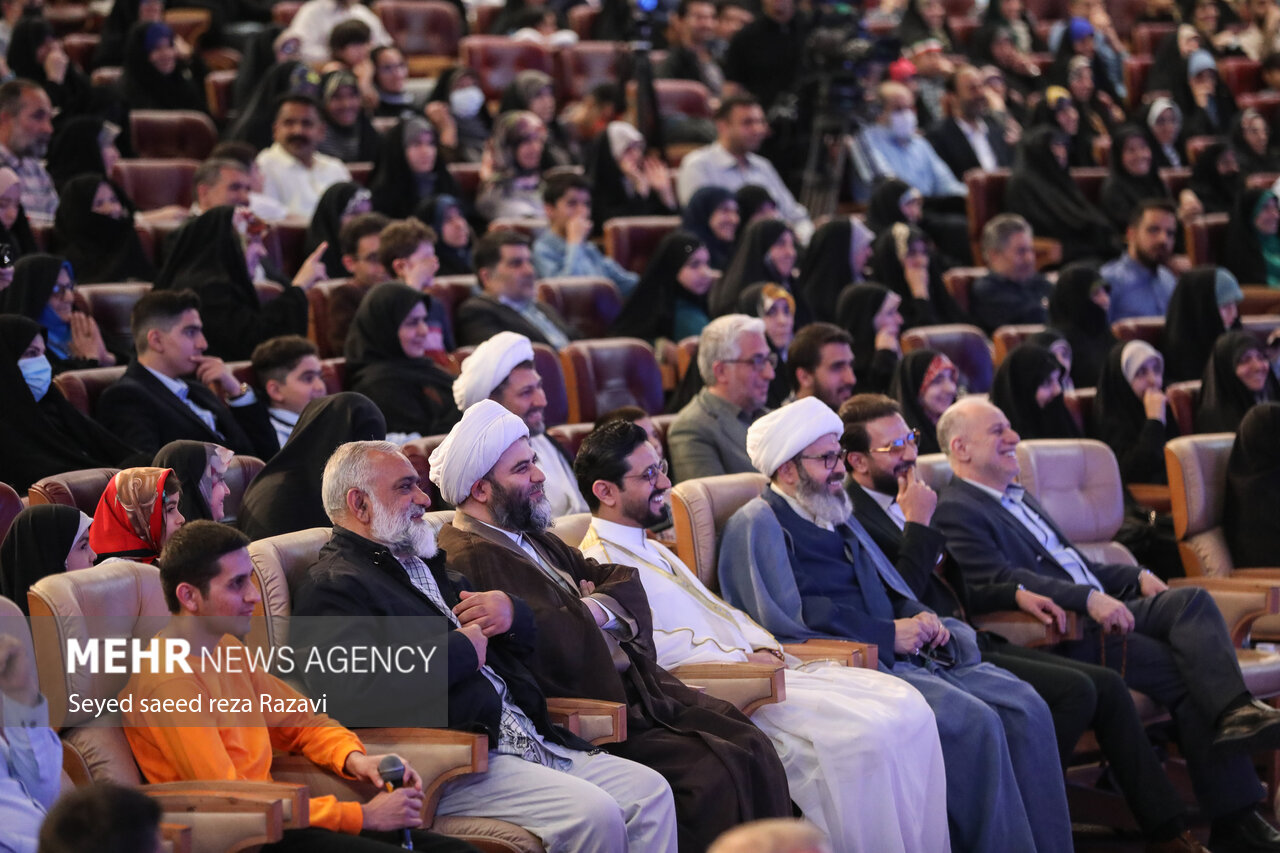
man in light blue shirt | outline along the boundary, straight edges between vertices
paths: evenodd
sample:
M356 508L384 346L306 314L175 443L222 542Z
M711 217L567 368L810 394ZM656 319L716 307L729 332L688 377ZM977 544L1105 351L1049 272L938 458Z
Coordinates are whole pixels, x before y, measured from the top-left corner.
M38 834L45 815L60 792L62 747L58 737L48 726L48 704L38 690L33 658L23 642L11 634L0 634L0 702L3 706L3 731L0 737L0 830L0 850L32 853L36 852Z
M535 240L532 247L533 262L539 278L567 276L590 276L607 278L617 285L624 299L636 288L639 275L623 268L587 239L592 229L590 184L581 176L573 174L558 174L547 180L543 193L543 198L549 225Z
M1167 266L1173 252L1178 219L1173 205L1166 200L1152 199L1138 204L1132 213L1127 231L1127 249L1119 258L1101 266L1100 274L1111 287L1109 318L1111 322L1132 317L1165 315L1177 279Z
M862 194L877 181L884 178L897 178L917 189L926 197L935 198L949 196L964 197L966 189L924 137L918 134L914 95L906 86L895 82L884 82L879 88L878 93L881 110L879 121L860 133L854 145L854 158L860 180L864 183Z

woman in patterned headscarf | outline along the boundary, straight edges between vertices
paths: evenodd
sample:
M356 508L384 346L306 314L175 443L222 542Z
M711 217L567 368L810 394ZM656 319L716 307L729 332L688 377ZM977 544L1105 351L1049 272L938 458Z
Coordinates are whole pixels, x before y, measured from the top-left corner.
M110 480L94 513L94 523L90 529L90 546L98 556L97 562L117 558L150 564L156 560L166 541L185 521L179 507L182 486L172 469L141 467L122 470Z

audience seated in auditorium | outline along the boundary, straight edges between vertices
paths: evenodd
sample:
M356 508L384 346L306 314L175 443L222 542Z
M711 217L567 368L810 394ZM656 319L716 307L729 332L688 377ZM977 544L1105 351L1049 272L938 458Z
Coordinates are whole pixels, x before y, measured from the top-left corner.
M1016 214L999 214L985 224L982 234L982 248L988 272L974 281L970 290L970 313L974 320L989 335L1003 325L1043 324L1047 316L1049 297L1054 287L1037 269L1032 229L1025 219Z
M990 114L990 103L984 91L981 72L973 66L962 65L947 77L943 106L946 116L928 131L927 140L955 177L962 179L965 173L972 169L990 171L1012 165L1014 151L1007 126Z
M12 79L0 85L0 164L12 170L20 178L22 211L20 215L39 224L48 224L52 222L58 203L58 195L52 179L41 163L52 136L53 106L48 96L37 83L23 79Z
M483 292L466 298L457 309L455 336L460 346L477 346L500 331L513 331L558 350L580 335L551 307L535 300L536 272L532 262L529 239L517 232L496 230L477 240L473 254L473 264Z
M625 300L635 289L640 275L622 267L613 259L605 255L589 238L593 228L592 203L592 184L584 177L574 174L556 174L544 183L541 195L548 227L540 232L531 246L534 266L539 279L569 276L589 276L606 278L615 284Z
M991 401L1005 413L1013 430L1026 439L1055 439L1080 438L1081 434L1065 404L1061 379L1063 368L1056 356L1047 349L1035 344L1023 343L1011 351L1000 364L994 376L990 396Z
M1200 379L1215 342L1227 330L1240 328L1239 306L1244 297L1240 284L1228 270L1222 267L1200 266L1182 274L1170 298L1161 348L1166 358L1165 378L1169 383Z
M829 319L835 317L835 307L839 294L846 286L863 280L865 268L871 256L874 236L870 229L857 217L835 217L822 225L816 230L803 258L794 287L799 302L807 309L805 314L814 319Z
M1110 349L1115 341L1108 322L1110 286L1100 275L1096 265L1081 262L1068 265L1061 270L1049 300L1049 324L1069 342L1072 355L1070 369L1072 384L1079 388L1095 387Z
M378 263L389 275L421 293L428 293L440 264L434 248L439 238L433 230L414 217L389 223L379 234ZM456 347L444 304L433 298L428 310L428 323L431 328L431 338L427 350L435 356L442 356Z
M543 170L560 166L581 165L582 160L566 129L557 118L557 106L553 80L547 73L537 70L523 70L517 72L504 91L499 107L499 114L517 110L526 110L534 113L542 122L547 133L540 165Z
M1280 383L1271 371L1265 348L1254 336L1246 332L1233 330L1223 333L1215 342L1202 376L1199 405L1195 415L1195 428L1197 432L1235 432L1248 411L1260 402L1280 401Z
M171 469L180 484L179 510L186 521L206 520L226 522L225 502L230 490L225 480L227 470L234 456L230 450L215 444L178 439L161 448L152 461L153 467Z
M250 166L229 157L209 157L198 166L193 176L194 201L189 215L197 216L215 207L229 205L237 207L252 206L253 183ZM259 217L268 220L272 218L259 212Z
M102 25L99 44L95 47L86 71L106 66L121 67L124 62L126 39L131 28L140 21L157 22L163 21L164 3L159 0L114 0ZM174 44L188 57L192 48L179 38Z
M374 212L357 215L346 221L340 228L337 243L340 249L342 268L349 278L346 283L328 291L327 328L316 330L316 334L327 340L330 351L341 352L352 320L361 300L372 287L391 278L380 259L380 234L391 223L385 215Z
M9 72L19 79L32 82L41 87L49 98L53 108L68 115L101 112L115 96L107 91L92 89L88 76L72 63L50 22L40 15L25 16L14 26L6 57ZM114 116L119 119L118 110L112 110Z
M880 84L877 94L880 111L877 123L866 128L859 134L860 145L855 149L862 159L856 159L860 176L867 188L883 177L896 177L921 192L925 198L964 197L965 187L925 138L917 133L915 99L910 89L900 83L890 81Z
M163 22L138 22L130 29L126 42L122 76L120 82L121 94L130 109L194 110L204 112L208 110L203 87L187 61L179 56L172 27Z
M825 322L814 322L798 330L788 347L787 356L780 372L785 374L793 399L814 396L826 403L832 410L837 410L843 402L853 395L857 382L853 367L852 336L838 326Z
M0 594L17 604L24 614L28 615L27 590L41 578L54 574L88 568L94 564L96 556L89 544L88 531L93 519L76 508L58 504L40 504L23 509L14 519L0 547Z
M1266 402L1253 407L1241 421L1228 461L1223 509L1223 528L1232 563L1237 568L1274 567L1280 554L1280 530L1274 522L1274 512L1280 493L1276 490L1280 482L1280 464L1277 460L1276 436L1280 427L1280 403Z
M438 131L437 143L441 156L446 163L480 163L491 135L494 122L485 101L476 70L456 64L440 73L426 106L426 115Z
M307 0L298 10L289 25L290 31L295 32L301 41L301 60L312 65L318 65L330 60L329 41L330 35L335 26L347 20L359 20L369 27L373 44L377 46L391 44L392 40L376 13L363 4L349 0Z
M1099 380L1088 433L1106 442L1115 455L1123 483L1168 483L1164 446L1169 439L1177 437L1179 432L1164 391L1164 357L1150 344L1140 339L1117 343L1112 347Z
M1271 143L1271 133L1268 121L1257 109L1250 107L1240 112L1233 121L1230 137L1232 147L1242 171L1246 174L1252 174L1258 172L1280 172L1280 153Z
M97 116L74 116L60 121L56 130L49 142L45 166L59 191L69 180L83 173L95 173L110 178L115 166L121 160L121 153L117 145L121 131L119 127Z
M6 313L19 314L37 322L43 330L47 357L55 374L69 370L114 365L118 356L107 349L96 321L88 314L74 310L75 282L71 265L64 258L43 254L33 254L20 259L15 265L11 285L0 294L0 303Z
M100 173L83 173L62 184L60 202L55 218L55 237L58 247L70 263L79 284L133 281L151 282L155 277L156 270L142 245L134 226L134 209L132 203L118 192L116 186Z
M467 220L462 202L454 195L442 194L424 200L419 204L415 213L416 218L431 226L439 238L435 247L440 264L438 274L444 276L469 275L473 273L472 256L475 234Z
M626 122L617 121L610 123L594 142L587 161L586 174L591 190L596 221L595 233L600 233L604 222L616 217L659 215L671 215L677 212L678 206L675 189L667 166L656 151L646 152L646 140L636 127Z
M392 218L402 218L413 214L420 205L441 194L456 196L459 190L440 153L436 128L422 116L403 118L383 136L376 166L370 180L373 209Z
M970 322L942 281L944 263L926 233L918 227L897 222L878 236L873 246L872 260L873 280L881 283L899 297L904 328L945 323Z
M654 70L654 77L661 79L679 79L696 81L706 87L711 96L718 97L721 93L725 80L724 72L713 50L713 44L717 36L717 4L708 0L685 0L678 3L670 20L673 37L668 40L667 54Z
M860 393L884 393L888 388L901 354L899 336L904 324L900 309L902 301L898 294L879 284L861 283L845 288L837 302L834 322L851 335L854 358L853 368Z
M710 268L723 272L727 269L735 251L737 233L740 220L736 197L733 192L722 186L710 185L699 188L685 202L681 227L697 237L708 248Z
M1029 131L1024 136L1005 193L1005 209L1021 215L1030 223L1036 235L1061 240L1064 263L1086 258L1105 259L1114 255L1118 242L1101 210L1086 199L1067 169L1067 137L1055 127L1040 126Z
M225 134L228 140L249 143L255 152L272 145L279 101L287 97L302 96L317 104L320 94L320 75L295 58L273 64L258 80L250 98L239 107L239 115L232 121ZM297 133L300 129L309 142L312 151L322 132L316 107L316 118L292 122L300 126L290 132ZM277 158L286 163L290 162L291 157ZM318 196L323 187L314 192L314 198ZM300 151L303 140L298 140ZM250 160L257 158L255 153Z
M96 563L118 559L152 564L158 557L165 543L186 521L180 510L181 484L174 470L147 466L122 469L109 480L94 512L94 523L90 528L90 546L97 556Z
M1256 188L1243 191L1238 200L1227 228L1223 257L1225 264L1240 281L1246 284L1263 284L1275 288L1280 286L1280 206L1275 193L1270 189Z
M1203 213L1222 213L1233 214L1238 200L1244 189L1245 176L1241 172L1234 151L1226 142L1215 141L1200 152L1193 166L1189 187L1200 201Z
M251 359L257 391L267 403L269 416L280 448L288 441L297 425L300 415L312 400L326 396L328 392L315 345L305 338L293 334L270 338L254 348Z
M1165 316L1178 280L1168 266L1174 250L1178 225L1178 218L1171 203L1158 197L1137 201L1131 209L1126 232L1126 250L1120 257L1105 264L1100 269L1100 273L1111 289L1108 317L1111 322L1137 317Z
M327 246L321 256L322 279L342 278L345 271L342 258L344 252L341 240L342 227L356 217L372 212L371 192L353 181L340 181L327 188L321 196L307 227L303 249L305 254L311 254L323 243Z
M959 386L959 370L946 355L930 349L920 349L903 356L898 363L887 395L895 400L905 421L917 433L915 444L920 455L940 452L936 432L936 424L941 415L957 398Z
M475 210L486 219L505 217L543 219L541 160L547 132L541 120L531 111L515 111L501 115L496 121L486 151L490 168L478 191Z
M375 47L370 53L370 60L373 66L372 83L377 95L377 102L372 114L375 118L394 118L407 119L422 114L425 98L423 94L410 91L406 85L409 78L409 68L404 54L392 44Z
M796 4L787 0L777 3L752 7L755 17L733 34L720 61L726 81L726 101L735 93L747 92L767 110L771 110L782 97L791 92L800 78L806 42L809 34L810 22L807 15L798 12ZM800 224L787 218L799 230Z
M381 143L380 137L362 107L360 86L355 74L345 69L330 71L322 77L320 105L325 134L317 146L317 152L333 157L345 163L360 162L373 162L377 160Z
M1156 96L1146 110L1143 122L1148 132L1148 139L1152 146L1153 165L1157 170L1161 168L1190 166L1185 151L1185 143L1182 133L1183 118L1182 111L1172 99L1166 96ZM1148 89L1152 88L1149 82Z
M792 392L785 369L788 350L796 330L796 302L790 292L773 283L759 283L746 288L742 293L738 305L740 313L758 317L765 322L765 335L771 355L776 359L775 371L766 396L766 406L772 408L782 404Z
M1129 228L1134 214L1144 202L1159 200L1169 203L1172 209L1174 201L1168 188L1158 174L1147 132L1136 124L1126 124L1118 128L1111 136L1110 169L1101 189L1100 204L1115 229L1122 230ZM1179 217L1185 219L1203 212L1197 196L1187 187L1178 194L1176 212Z
M349 170L340 160L318 152L318 147L326 134L318 101L306 94L287 94L277 100L272 128L273 144L258 154L255 161L263 176L263 193L281 203L290 215L310 219L323 192L334 183L351 180ZM308 0L317 3L331 3L337 0Z
M793 290L798 250L796 234L785 221L775 218L764 218L742 226L739 235L738 246L728 267L709 291L708 304L712 317L744 310L741 301L745 290L753 285L764 282L774 283L789 291ZM806 307L799 321L805 324L810 318Z
M1183 130L1187 138L1199 135L1226 136L1237 111L1235 99L1230 90L1220 78L1214 57L1209 51L1201 49L1194 52L1187 59L1185 65L1185 77L1174 83L1173 90L1174 98L1186 115Z
M710 320L707 305L707 296L714 282L713 271L709 265L709 252L696 236L686 230L676 230L665 235L656 248L638 282L609 331L611 336L636 337L655 345L662 339L678 342L690 336L697 336Z

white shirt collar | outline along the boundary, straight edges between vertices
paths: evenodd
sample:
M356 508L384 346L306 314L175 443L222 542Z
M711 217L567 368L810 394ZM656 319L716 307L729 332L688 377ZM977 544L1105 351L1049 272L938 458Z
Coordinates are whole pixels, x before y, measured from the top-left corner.
M291 426L296 426L301 414L285 409L272 407L268 410L271 418Z
M638 553L648 553L647 538L644 528L625 525L595 516L592 520L592 525L601 539L614 541L631 550Z
M171 378L145 365L141 365L147 370L169 390L177 396L185 398L186 390L186 383L181 379Z
M1002 501L1006 497L1006 493L969 478L961 477L960 479L964 480L985 493L993 497L998 501Z

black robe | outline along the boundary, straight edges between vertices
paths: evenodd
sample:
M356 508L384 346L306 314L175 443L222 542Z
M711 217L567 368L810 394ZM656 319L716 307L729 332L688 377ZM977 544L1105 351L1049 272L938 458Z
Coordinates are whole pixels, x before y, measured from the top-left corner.
M1132 138L1140 138L1148 142L1148 134L1144 129L1133 125L1124 125L1113 134L1109 158L1109 173L1101 187L1100 204L1114 229L1121 233L1127 229L1130 216L1140 203L1149 199L1162 199L1172 201L1168 188L1160 178L1157 169L1155 153L1153 149L1151 166L1146 174L1136 175L1126 170L1123 164L1123 152L1126 142Z
M1161 349L1165 357L1165 381L1169 383L1199 379L1207 363L1215 341L1226 331L1218 309L1215 291L1216 266L1199 266L1183 274L1170 297ZM1232 328L1240 328L1238 317Z
M201 520L222 521L213 518L211 509L200 487L205 475L212 449L218 445L192 440L176 440L164 445L152 459L152 467L172 469L181 485L179 509L186 522Z
M853 337L854 370L857 381L856 393L885 393L889 387L900 356L894 351L877 349L875 345L876 331L873 320L892 291L875 283L860 283L844 288L836 303L835 322Z
M1260 394L1256 394L1246 387L1236 374L1236 365L1248 350L1257 349L1265 352L1263 345L1252 335L1246 332L1232 330L1221 335L1215 343L1202 379L1200 401L1195 417L1195 429L1197 433L1235 432L1250 409L1262 401L1280 401L1280 384L1272 372L1268 370L1265 384Z
M429 175L420 176L412 171L406 159L404 137L406 122L402 120L383 136L376 166L369 180L373 209L392 218L403 218L412 214L424 201L440 195L458 197L460 192L456 181L446 167L444 156L438 145L438 135L432 126L432 132L437 142L437 157ZM413 124L426 120L415 117ZM431 219L422 220L430 224Z
M728 269L736 247L736 240L725 241L716 236L710 229L709 220L713 213L724 204L734 199L734 193L723 187L713 185L699 188L690 199L683 212L681 227L698 237L707 248L710 256L709 264L713 269L723 271Z
M1062 269L1049 301L1048 324L1060 331L1072 348L1071 378L1077 388L1095 387L1109 351L1115 340L1111 332L1106 311L1090 299L1091 290L1102 281L1097 267L1087 263L1074 263Z
M920 349L907 354L897 363L887 394L898 402L904 419L910 427L920 432L917 452L921 455L941 452L937 437L936 425L925 412L920 400L922 383L930 365L941 353L931 349Z
M708 303L712 318L737 311L742 291L752 284L764 282L776 283L789 291L793 290L791 279L783 280L767 258L768 250L791 228L780 219L763 219L751 224L740 232L737 250L727 270L713 285L708 295ZM796 326L801 327L809 317L801 317L798 304Z
M1056 356L1047 349L1034 344L1024 343L1013 350L1001 363L995 374L990 394L991 402L1006 414L1013 429L1024 439L1080 438L1080 433L1066 408L1061 392L1041 408L1035 398L1037 390L1055 371L1061 372L1061 365Z
M935 246L922 229L909 224L908 242L924 241L929 243L929 264L927 298L916 298L906 280L902 261L898 251L897 239L892 227L879 235L874 242L871 263L875 279L900 296L902 300L900 311L904 319L903 330L919 326L953 323L970 323L970 319L960 308L942 281L943 264Z
M1226 142L1215 142L1202 150L1193 166L1188 186L1198 197L1206 213L1232 213L1244 187L1242 172L1226 176L1219 174L1218 163L1230 150Z
M27 590L42 578L65 571L65 562L77 538L81 512L75 507L58 504L42 504L26 508L15 517L0 547L0 594L17 604L25 616L29 617Z
M1142 400L1136 395L1122 371L1121 358L1127 342L1118 342L1112 348L1099 380L1089 427L1090 435L1109 444L1116 457L1123 483L1168 483L1164 446L1168 440L1180 434L1171 410L1167 406L1164 423L1148 417Z
M1280 525L1275 524L1275 511L1280 502L1280 403L1264 403L1253 408L1241 422L1228 462L1223 518L1225 535L1235 568L1274 567L1280 560Z
M62 188L54 225L58 248L72 265L77 283L88 284L137 280L149 283L156 277L156 270L142 245L134 226L132 203L115 186L101 175L90 173L71 178ZM95 195L101 183L109 183L116 192L125 214L118 219L94 212L90 209Z
M852 223L848 218L840 217L826 222L815 231L803 259L795 287L797 301L804 303L811 318L832 318L835 314L836 303L841 290L859 279L858 272L852 269L850 250L852 235Z
M138 22L133 25L126 38L124 59L120 87L123 97L131 109L151 109L208 111L203 85L186 63L179 58L173 71L164 75L151 63L146 46L148 31L156 23Z
M706 312L706 298L696 296L684 288L677 279L677 275L693 253L702 245L692 233L679 229L665 235L658 245L635 289L629 297L609 331L610 336L640 338L652 343L661 338L674 339L677 302L686 301Z
M608 132L602 132L595 139L588 154L585 174L591 185L592 200L593 235L601 234L605 221L617 217L673 215L676 211L668 206L652 187L646 196L633 195L612 152Z
M343 253L340 241L343 212L353 197L362 187L353 181L341 181L329 186L322 194L306 230L303 249L304 257L309 256L323 242L329 243L322 257L327 279L346 278L349 274L342 262Z

